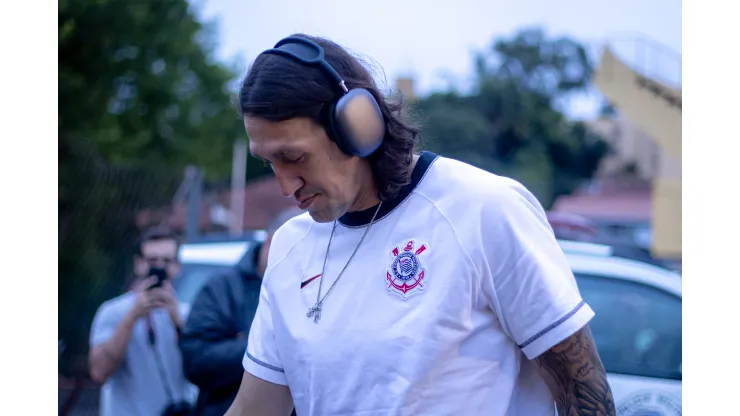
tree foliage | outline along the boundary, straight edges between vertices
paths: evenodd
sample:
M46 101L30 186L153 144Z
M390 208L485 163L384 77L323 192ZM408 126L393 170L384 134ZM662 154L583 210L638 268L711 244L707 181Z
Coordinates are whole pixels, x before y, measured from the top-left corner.
M557 109L556 102L565 96L582 90L589 84L593 70L584 47L573 40L566 38L550 38L540 29L526 29L510 38L496 41L490 50L476 56L476 83L472 94L462 94L455 92L436 93L419 101L416 106L423 118L425 146L442 154L462 160L492 172L516 178L530 188L545 206L549 207L558 195L570 193L584 180L590 178L595 172L601 159L608 151L606 143L587 129L583 123L569 121L563 113Z
M236 75L232 69L217 63L209 54L213 47L212 31L197 21L187 0L59 0L59 336L68 346L60 369L67 373L82 363L91 319L100 302L121 292L131 270L132 249L138 234L134 219L139 208L169 204L186 165L192 164L204 169L208 178L224 178L230 173L232 142L245 135L238 114L231 105L227 85Z

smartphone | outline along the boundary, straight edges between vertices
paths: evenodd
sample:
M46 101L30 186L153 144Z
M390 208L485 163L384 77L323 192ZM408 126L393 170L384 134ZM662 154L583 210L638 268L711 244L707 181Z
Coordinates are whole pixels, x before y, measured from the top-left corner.
M164 268L152 267L149 270L149 276L155 276L158 280L148 289L152 289L161 287L166 279L167 281L167 272Z

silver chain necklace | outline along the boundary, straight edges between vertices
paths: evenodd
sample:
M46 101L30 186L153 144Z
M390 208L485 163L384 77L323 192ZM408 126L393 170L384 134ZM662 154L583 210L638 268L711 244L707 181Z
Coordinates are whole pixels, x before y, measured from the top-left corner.
M327 260L329 255L329 251L337 223L335 219L327 247L325 257L322 268L322 273L319 279L319 284L316 303L308 311L306 315L309 318L313 317L315 324L320 320L323 302L331 292L334 287L340 279L358 250L368 233L373 224L378 213L382 205L382 200L376 209L376 210L369 224L351 255L336 279L326 292L322 298L321 294L322 284L325 273Z

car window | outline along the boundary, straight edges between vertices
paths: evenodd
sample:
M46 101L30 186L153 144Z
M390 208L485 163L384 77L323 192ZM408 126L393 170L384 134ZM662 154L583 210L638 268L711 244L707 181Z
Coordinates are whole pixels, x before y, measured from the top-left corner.
M174 286L179 302L186 304L191 304L204 284L213 276L231 269L229 266L217 265L195 264L183 264L181 268L181 272L178 278L174 280Z
M595 312L595 316L589 324L595 339L601 360L608 372L648 377L655 377L681 380L682 346L682 303L681 298L654 287L644 284L617 279L590 275L576 274L579 289L583 298Z

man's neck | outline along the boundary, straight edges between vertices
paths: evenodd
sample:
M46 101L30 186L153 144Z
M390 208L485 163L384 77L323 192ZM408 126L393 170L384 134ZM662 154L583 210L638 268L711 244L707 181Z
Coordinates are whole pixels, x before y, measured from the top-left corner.
M368 181L367 180L368 185L362 188L358 194L358 195L348 212L354 212L366 210L380 203L378 196L377 188L372 177L372 172L370 171ZM409 167L409 171L412 172L418 161L420 156L415 154Z
M363 187L360 191L355 201L350 208L348 212L353 212L362 211L370 208L378 204L380 201L377 195L376 187L372 184L373 185L367 187Z

